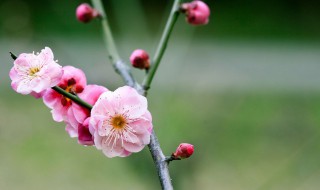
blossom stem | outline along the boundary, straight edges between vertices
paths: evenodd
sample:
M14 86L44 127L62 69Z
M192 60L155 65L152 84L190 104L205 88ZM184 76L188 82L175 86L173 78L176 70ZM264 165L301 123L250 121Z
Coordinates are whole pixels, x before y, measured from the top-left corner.
M180 13L180 4L181 0L175 0L173 5L167 22L161 38L156 51L149 70L145 77L143 82L142 85L144 90L144 94L146 94L148 89L149 89L152 81L165 51L171 34L174 26L177 20Z
M81 106L82 106L90 110L92 109L92 105L91 105L83 100L77 96L68 92L67 92L63 89L57 86L53 86L55 87L52 87L52 89L66 97L70 99L74 102Z
M181 158L177 158L171 155L171 156L165 158L165 161L169 164L171 161L176 160L181 160Z
M108 21L107 16L104 10L101 0L92 0L92 3L94 7L99 13L101 20L103 30L103 34L107 51L109 59L110 59L116 72L121 76L127 85L135 88L139 91L141 91L141 87L135 80L131 73L130 67L122 61L120 57L114 41L114 40Z
M101 20L103 30L104 34L105 45L107 46L108 56L109 54L109 59L114 63L119 61L120 59L120 57L117 50L109 25L107 18L107 16L104 10L101 0L92 0L92 3L94 7L99 13Z

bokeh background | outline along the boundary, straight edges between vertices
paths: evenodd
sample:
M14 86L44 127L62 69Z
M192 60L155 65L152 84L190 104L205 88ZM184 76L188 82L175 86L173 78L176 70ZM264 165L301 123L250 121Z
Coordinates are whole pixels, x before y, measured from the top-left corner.
M206 26L194 27L186 24L184 18L180 17L148 96L150 109L153 115L154 127L164 151L168 156L180 142L188 142L195 145L195 154L189 159L169 164L175 189L264 190L317 190L320 185L320 13L320 2L315 0L271 0L267 1L237 0L220 1L206 0L212 11L210 23ZM46 46L51 47L61 65L71 65L83 69L87 75L88 83L104 85L111 90L123 85L121 78L115 74L108 60L102 38L100 24L97 20L85 25L75 20L75 8L83 1L77 0L60 1L50 0L35 1L31 0L0 0L0 55L1 59L0 80L0 189L6 190L29 189L63 190L98 189L160 189L155 169L147 148L140 153L124 158L109 159L93 147L85 147L78 145L76 139L70 139L64 129L64 124L53 122L49 109L44 106L41 100L15 93L10 87L9 70L13 66L8 51L16 53L39 51ZM121 56L126 62L134 49L143 48L153 55L171 6L172 0L105 0L104 2ZM134 70L134 74L141 81L143 77L143 72Z

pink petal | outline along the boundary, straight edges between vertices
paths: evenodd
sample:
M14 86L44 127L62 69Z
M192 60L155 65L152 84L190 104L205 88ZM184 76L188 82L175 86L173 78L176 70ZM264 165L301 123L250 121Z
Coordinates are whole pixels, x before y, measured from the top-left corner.
M84 108L80 106L75 103L74 102L70 108L71 110L72 108L73 116L76 120L77 122L82 123L83 123L86 118L90 116L90 113L88 109L86 108Z
M13 66L10 70L9 75L11 80L14 81L20 80L19 76L17 72Z
M124 113L122 112L127 112L131 119L132 118L136 118L142 115L146 112L147 108L147 99L144 97L138 94L138 93L134 88L127 86L126 86L118 88L115 92L114 90L114 96L118 99L119 103L118 111Z
M139 152L143 149L145 145L144 144L132 143L125 142L124 145L124 149L129 152Z
M112 144L108 145L108 143L103 142L102 146L102 150L105 155L110 158L118 156L123 155L124 151L125 151L123 147L122 148L120 142L116 143L117 144L112 147L111 148Z
M71 138L79 137L78 136L78 132L76 128L68 123L67 122L66 129L66 130Z
M28 84L29 84L29 81L25 80L23 80L18 83L17 84L17 92L23 94L28 94L32 92L32 90Z
M104 115L106 118L111 115L114 115L116 111L114 107L115 107L114 105L113 96L111 91L107 91L107 92L102 93L91 111L91 115Z
M39 55L38 56L42 61L43 59L43 62L47 63L52 61L54 58L53 52L52 51L49 47L45 47L45 49L42 49Z
M38 78L38 77L33 79L32 81L31 79L30 86L32 87L33 91L36 91L34 92L39 93L47 89L48 88L50 88L50 78L43 76L45 77Z
M59 101L62 96L62 95L58 93L52 89L48 89L43 96L43 101L46 106L52 109L57 102Z

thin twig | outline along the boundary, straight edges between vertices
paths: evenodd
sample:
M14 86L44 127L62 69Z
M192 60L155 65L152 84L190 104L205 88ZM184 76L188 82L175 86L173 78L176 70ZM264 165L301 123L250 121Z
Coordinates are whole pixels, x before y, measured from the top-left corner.
M143 83L143 90L141 87L135 80L130 71L130 68L121 60L114 43L111 31L108 23L106 14L102 5L101 0L92 0L94 7L99 11L102 18L102 25L104 32L104 37L109 57L112 62L115 69L118 74L121 75L127 85L132 86L137 89L140 94L146 96L152 80L158 67L162 57L165 50L171 33L174 25L178 17L179 13L179 5L181 0L175 0L167 23L163 34L156 52L151 68L147 74ZM168 163L162 151L156 135L154 131L152 131L150 142L148 146L150 151L157 170L160 182L163 190L172 190L173 188L169 172Z
M151 83L159 65L167 46L169 39L170 36L176 22L180 13L180 4L181 0L175 0L167 22L161 38L159 43L151 65L149 70L143 81L142 86L144 90L144 94L147 94L147 92L150 87Z
M104 10L101 0L92 0L92 3L95 9L99 12L101 20L103 32L103 36L105 41L106 48L108 55L109 58L112 63L115 70L123 79L126 84L127 85L136 88L139 92L143 89L141 87L136 81L132 75L130 68L124 61L122 61L119 55L118 51L116 47L112 33L110 29L110 26L108 22L107 16Z
M56 86L52 87L52 89L66 97L70 99L74 102L81 106L82 106L88 109L89 110L91 110L93 106L83 100L77 96L65 91L65 90L59 87L59 86Z

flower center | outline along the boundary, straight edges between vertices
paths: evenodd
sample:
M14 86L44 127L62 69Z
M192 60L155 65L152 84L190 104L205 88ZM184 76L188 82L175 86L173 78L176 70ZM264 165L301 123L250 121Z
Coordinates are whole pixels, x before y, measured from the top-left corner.
M30 68L29 73L30 76L34 76L36 73L40 71L40 68L36 67L32 67L34 68Z
M113 117L110 122L112 126L116 129L121 129L125 128L125 127L127 123L125 118L123 118L125 117L121 115L117 115Z
M71 84L69 87L68 85L66 89L65 90L65 91L70 93L70 92L74 91L72 89L73 86Z

